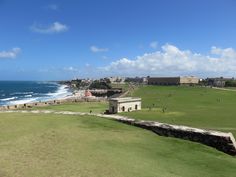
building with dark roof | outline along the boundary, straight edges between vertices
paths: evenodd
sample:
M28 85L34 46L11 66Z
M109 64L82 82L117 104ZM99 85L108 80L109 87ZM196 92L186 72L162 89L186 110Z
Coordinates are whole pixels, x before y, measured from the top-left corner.
M148 80L148 84L151 85L191 85L198 84L199 82L199 78L192 76L187 76L183 77L149 77Z

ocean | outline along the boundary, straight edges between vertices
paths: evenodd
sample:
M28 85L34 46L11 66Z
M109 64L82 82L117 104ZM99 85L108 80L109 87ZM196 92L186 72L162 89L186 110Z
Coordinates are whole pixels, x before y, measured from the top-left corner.
M51 100L63 98L67 96L73 95L71 91L67 86L58 84L57 82L49 82L29 81L0 81L0 106L7 105L12 105L30 103L34 102Z

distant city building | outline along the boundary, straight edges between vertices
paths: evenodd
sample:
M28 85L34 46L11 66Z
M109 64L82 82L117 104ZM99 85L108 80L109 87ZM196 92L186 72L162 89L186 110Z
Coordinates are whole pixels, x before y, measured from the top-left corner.
M113 98L109 100L109 113L115 113L124 112L128 112L137 110L141 110L141 98L123 97L125 98Z
M148 77L148 84L151 85L191 85L198 84L199 82L199 78L192 76L186 76L184 77Z
M125 82L131 82L135 83L146 84L147 82L147 78L145 77L127 77L125 80Z
M85 92L84 96L87 97L92 97L93 96L91 92L89 90L85 90Z
M143 83L146 84L148 83L148 77L143 77Z
M226 82L229 81L231 81L235 79L233 78L226 78L221 77L217 78L208 78L206 79L207 85L217 87L224 87Z
M110 82L111 83L124 83L125 79L124 77L108 77L103 79L106 80Z

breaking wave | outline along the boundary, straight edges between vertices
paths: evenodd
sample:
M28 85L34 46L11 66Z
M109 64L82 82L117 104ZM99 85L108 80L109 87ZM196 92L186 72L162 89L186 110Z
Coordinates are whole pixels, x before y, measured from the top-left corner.
M28 89L27 91L20 91L14 90L14 92L6 93L3 91L0 96L0 105L12 105L29 103L36 102L52 100L61 99L72 95L72 93L70 89L65 85L60 85L54 82L55 83L49 82L34 82L32 87L32 82L31 85L29 87L25 87ZM29 91L28 90L30 89L33 89ZM1 85L1 81L0 83Z

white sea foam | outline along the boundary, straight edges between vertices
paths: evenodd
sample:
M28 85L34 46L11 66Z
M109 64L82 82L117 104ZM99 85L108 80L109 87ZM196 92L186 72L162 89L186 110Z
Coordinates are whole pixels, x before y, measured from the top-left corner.
M27 94L33 94L35 92L15 92L10 94L11 95L21 95L24 94L22 95Z
M66 85L62 85L60 86L59 86L58 90L54 93L49 93L46 95L50 98L48 99L55 99L64 98L71 95L71 92L70 94L69 90Z
M72 95L72 93L71 93L66 85L60 85L55 93L49 93L45 94L41 93L27 92L15 92L11 94L24 94L23 97L23 98L12 97L10 98L1 99L0 101L7 101L6 105L13 105L29 103L37 102L42 101L54 100L58 99L62 99Z
M8 101L13 100L18 98L16 97L12 97L8 98L0 99L0 101Z
M32 97L32 95L26 95L23 97Z
M26 99L11 101L10 100L9 105L15 105L29 103L36 102L37 100L37 98L29 98L31 99Z

